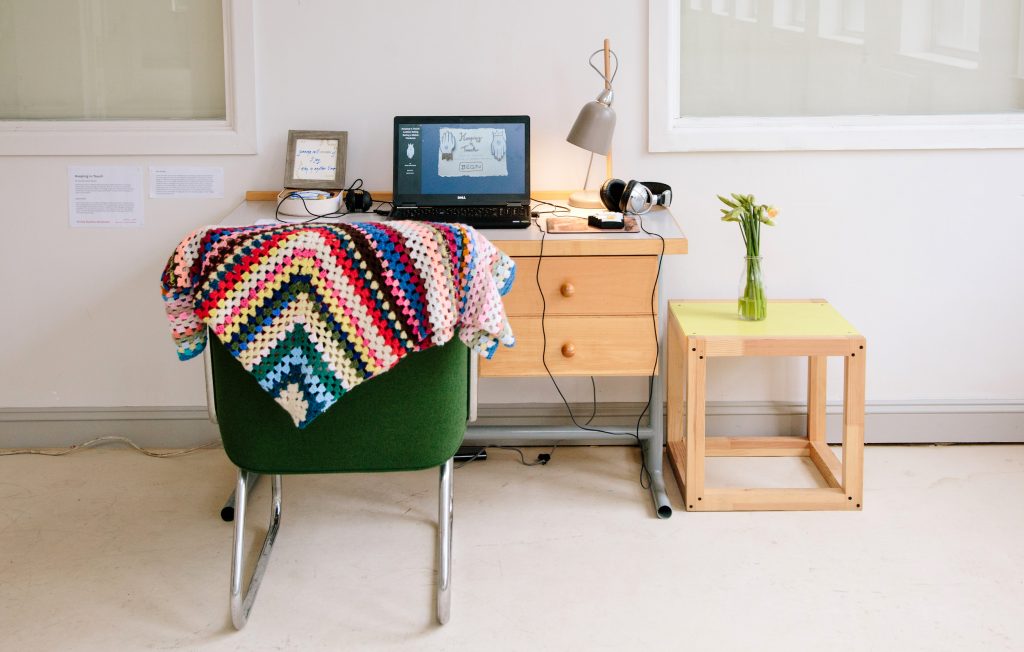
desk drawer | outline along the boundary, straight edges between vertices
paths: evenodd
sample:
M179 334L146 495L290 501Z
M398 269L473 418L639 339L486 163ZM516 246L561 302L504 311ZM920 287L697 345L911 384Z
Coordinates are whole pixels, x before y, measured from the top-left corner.
M547 315L649 315L653 312L651 299L657 272L657 256L564 256L560 257L544 257L540 264L540 282L547 304ZM536 280L538 257L516 257L516 279L511 292L503 299L507 314L514 316L541 315L542 303Z
M656 355L656 345L653 319L649 314L644 316L546 317L545 322L547 337L547 364L553 375L572 375L649 376L654 368ZM493 360L480 360L480 376L487 377L546 376L541 357L543 339L540 317L510 317L517 343L513 349L499 348Z

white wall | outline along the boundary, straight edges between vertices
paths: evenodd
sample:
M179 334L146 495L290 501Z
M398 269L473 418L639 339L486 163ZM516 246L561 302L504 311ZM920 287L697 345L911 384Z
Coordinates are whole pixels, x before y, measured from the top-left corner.
M251 189L280 187L287 129L348 129L350 177L363 176L368 188L390 188L391 117L396 114L527 113L533 118L533 188L571 188L581 183L587 155L563 140L580 106L598 92L600 80L585 62L607 35L623 64L616 82L615 170L620 177L665 180L676 189L675 212L689 237L691 253L665 263L666 295L680 298L731 297L736 293L742 245L734 226L718 222L715 193L746 192L781 208L779 226L763 234L770 294L775 297L827 297L869 338L868 399L871 404L919 400L1024 402L1024 297L1020 251L1024 238L1024 151L863 152L726 154L648 154L646 145L647 85L647 8L640 0L473 2L280 1L256 3L259 156L0 157L5 223L0 248L3 318L0 322L0 408L139 406L194 406L204 404L201 362L178 363L166 326L158 286L163 264L180 238L197 226L218 221ZM89 230L68 228L66 168L84 164L190 164L226 167L225 200L146 200L145 227L133 230ZM796 360L720 362L714 365L709 400L800 400L804 371ZM640 400L638 384L601 380L602 399ZM558 401L547 382L534 381L516 399ZM496 400L508 385L490 383L483 399ZM830 397L838 398L839 365L833 365ZM589 394L589 382L572 384L577 400Z

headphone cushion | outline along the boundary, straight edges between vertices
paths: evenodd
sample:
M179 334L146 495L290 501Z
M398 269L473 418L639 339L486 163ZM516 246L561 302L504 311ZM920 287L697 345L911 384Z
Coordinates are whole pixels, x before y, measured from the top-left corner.
M630 198L634 190L636 184L636 180L631 180L627 183L626 183L620 196L616 210L625 214L629 212Z
M372 205L372 198L369 192L359 189L353 189L346 192L344 203L348 212L366 212Z
M610 178L603 183L599 192L601 201L608 211L617 211L621 210L619 207L620 202L627 184L622 180L614 178Z
M644 184L634 180L626 184L626 189L623 190L623 197L618 200L618 210L624 213L645 213L651 208L648 204L650 197L650 192Z

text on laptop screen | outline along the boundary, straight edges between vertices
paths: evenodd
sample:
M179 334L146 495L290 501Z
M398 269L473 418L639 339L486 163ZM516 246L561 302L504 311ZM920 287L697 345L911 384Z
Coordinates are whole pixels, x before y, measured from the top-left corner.
M526 126L521 123L401 123L396 126L396 193L403 195L437 196L464 199L473 195L521 195L527 193L526 180Z

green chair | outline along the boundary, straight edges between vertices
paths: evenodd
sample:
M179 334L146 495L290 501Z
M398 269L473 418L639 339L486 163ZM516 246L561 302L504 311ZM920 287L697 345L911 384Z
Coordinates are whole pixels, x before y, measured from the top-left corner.
M403 471L440 467L438 547L437 620L444 625L450 614L453 456L464 438L468 414L469 378L469 351L459 340L409 355L386 374L357 386L303 430L296 429L289 415L263 390L255 380L212 334L209 343L215 415L228 457L238 468L235 499L230 598L232 621L237 630L245 626L279 528L281 513L281 476L287 474ZM271 523L244 595L242 583L243 536L248 491L261 474L272 476Z

